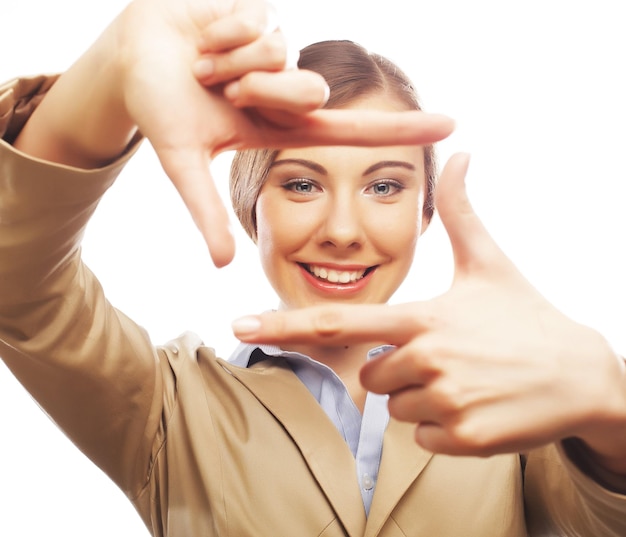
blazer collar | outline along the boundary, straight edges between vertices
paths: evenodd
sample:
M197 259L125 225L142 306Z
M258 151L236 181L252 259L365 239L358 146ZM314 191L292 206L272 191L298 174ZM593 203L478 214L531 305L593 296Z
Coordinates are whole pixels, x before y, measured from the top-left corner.
M234 367L227 362L221 360L222 366L250 390L255 396L276 418L284 427L293 439L314 476L350 537L362 537L365 531L366 517L356 475L355 461L348 446L312 395L281 357L271 357L256 364L249 368Z
M378 535L388 518L407 490L423 470L432 457L432 453L425 450L416 443L414 438L415 424L400 422L392 418L389 422L384 438L382 455L378 478L367 523L365 537L372 537Z

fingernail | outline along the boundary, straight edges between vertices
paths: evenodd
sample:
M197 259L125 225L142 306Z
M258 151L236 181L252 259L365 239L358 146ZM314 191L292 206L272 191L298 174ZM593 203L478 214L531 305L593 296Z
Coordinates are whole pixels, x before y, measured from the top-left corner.
M370 350L367 356L367 360L374 360L386 355L387 355L396 349L397 347L393 345L380 345L382 346Z
M259 332L261 327L261 323L258 317L252 316L246 316L237 319L233 321L231 326L235 336L239 338L244 337L249 337L254 335Z
M214 73L215 68L214 63L211 59L207 58L202 58L195 62L194 67L194 73L197 78L207 78L211 77Z

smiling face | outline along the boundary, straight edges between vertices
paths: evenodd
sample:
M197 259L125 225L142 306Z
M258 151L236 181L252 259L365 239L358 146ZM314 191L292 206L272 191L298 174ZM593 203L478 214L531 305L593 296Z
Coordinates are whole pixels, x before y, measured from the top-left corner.
M280 151L273 162L256 204L257 240L263 269L285 308L303 307L326 301L340 301L358 303L385 303L401 284L411 266L417 240L422 231L423 204L425 187L424 152L418 145L374 148L352 147L315 147ZM385 110L399 109L388 97L376 96L364 99L349 107Z

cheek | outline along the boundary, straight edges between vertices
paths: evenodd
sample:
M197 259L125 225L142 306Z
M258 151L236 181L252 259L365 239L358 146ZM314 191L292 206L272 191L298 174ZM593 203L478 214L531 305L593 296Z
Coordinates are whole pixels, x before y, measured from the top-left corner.
M276 228L271 225L267 220L261 218L257 220L257 247L262 268L268 280L274 289L278 291L276 284L281 280L280 273L281 264L277 263L282 249L281 245L284 239Z
M368 235L377 248L391 257L398 259L405 258L410 263L413 257L418 238L422 230L422 218L419 206L411 206L404 208L390 206L388 211L380 212L376 218L368 220Z
M262 259L268 260L273 257L288 255L296 251L308 242L316 225L311 218L307 218L309 213L296 204L280 203L274 203L273 200L260 197L256 209L257 231L257 243Z

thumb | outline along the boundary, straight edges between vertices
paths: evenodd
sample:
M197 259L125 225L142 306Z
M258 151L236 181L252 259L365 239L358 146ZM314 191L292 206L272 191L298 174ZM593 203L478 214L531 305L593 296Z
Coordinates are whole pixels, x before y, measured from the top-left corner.
M468 272L472 269L482 267L493 262L494 256L500 251L473 209L466 192L465 183L465 178L470 158L469 154L463 153L458 153L450 157L442 171L435 194L435 205L450 240L454 256L456 271Z
M202 149L192 149L186 150L176 149L169 151L157 151L164 170L180 194L196 225L202 234L208 247L213 262L218 268L227 265L233 259L235 248L234 237L230 226L228 214L213 180L209 169L210 159Z

